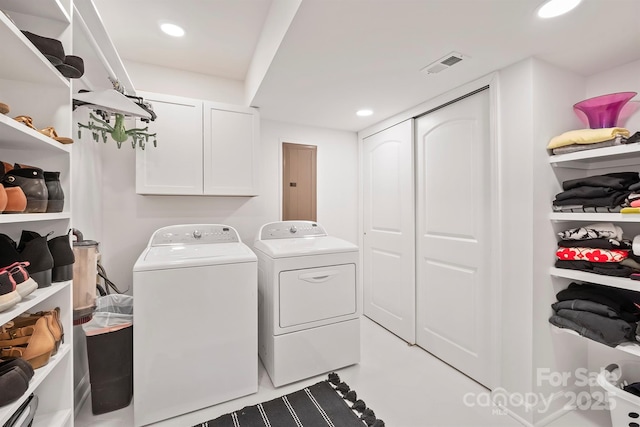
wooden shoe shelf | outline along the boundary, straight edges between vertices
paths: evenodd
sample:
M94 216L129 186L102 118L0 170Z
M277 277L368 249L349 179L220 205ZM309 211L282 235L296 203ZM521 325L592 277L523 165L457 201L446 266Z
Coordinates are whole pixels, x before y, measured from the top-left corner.
M53 232L53 236L65 235L72 226L71 203L71 164L73 144L64 145L14 120L14 116L25 115L32 117L38 130L53 125L60 135L72 136L71 85L24 35L21 30L60 40L67 54L72 54L72 33L71 22L72 0L40 0L36 2L25 2L10 0L0 0L0 9L11 18L0 12L0 37L3 47L2 53L3 65L0 69L0 101L10 106L10 113L0 116L0 160L10 163L21 163L36 166L48 171L59 171L65 198L65 205L62 213L0 214L0 231L18 242L22 230L34 231L43 235ZM36 290L10 310L0 313L0 325L23 313L59 308L64 332L64 343L44 367L36 369L28 390L19 400L0 408L0 426L4 424L20 405L34 392L39 400L33 427L73 427L74 415L72 281L53 284L49 287Z

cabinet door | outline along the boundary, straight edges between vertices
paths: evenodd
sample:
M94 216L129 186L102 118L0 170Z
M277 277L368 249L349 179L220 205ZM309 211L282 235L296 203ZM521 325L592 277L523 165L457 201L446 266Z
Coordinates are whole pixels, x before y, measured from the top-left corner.
M211 195L244 196L257 196L259 133L259 115L256 109L245 107L240 107L211 102L204 102L204 194Z
M203 193L202 131L202 101L193 99L141 92L138 94L151 103L157 116L156 121L149 123L149 131L157 133L157 148L150 141L144 150L136 149L136 193L143 194L199 195Z

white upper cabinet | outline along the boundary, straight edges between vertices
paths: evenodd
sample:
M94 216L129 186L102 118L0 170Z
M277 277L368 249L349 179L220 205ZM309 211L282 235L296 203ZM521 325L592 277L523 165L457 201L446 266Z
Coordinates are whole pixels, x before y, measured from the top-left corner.
M259 139L259 116L254 108L240 107L211 102L204 102L204 195L257 196L257 183Z
M150 133L156 133L157 146L154 147L150 139L144 150L136 148L136 193L143 194L198 195L203 193L203 166L202 161L203 155L202 132L202 101L187 98L140 92L137 94L151 103L158 118L149 124Z
M137 150L136 190L138 194L239 196L254 196L258 195L257 186L259 135L259 115L256 109L252 108L152 93L137 92L151 103L158 118L148 126L151 133L157 133L157 148L148 143L145 150Z

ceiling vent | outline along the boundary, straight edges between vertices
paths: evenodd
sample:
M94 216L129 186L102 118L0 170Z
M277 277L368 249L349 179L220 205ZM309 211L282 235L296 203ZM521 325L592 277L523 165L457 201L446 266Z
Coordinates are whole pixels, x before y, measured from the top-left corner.
M433 63L430 64L420 70L427 74L433 74L438 73L460 62L465 59L469 58L457 52L451 52Z

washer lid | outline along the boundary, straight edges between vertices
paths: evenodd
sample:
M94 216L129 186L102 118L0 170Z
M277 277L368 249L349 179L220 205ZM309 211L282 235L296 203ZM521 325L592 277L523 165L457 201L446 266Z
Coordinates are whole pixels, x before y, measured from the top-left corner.
M142 271L189 267L196 266L206 266L239 263L253 262L257 262L257 257L249 247L242 243L238 242L232 243L200 244L176 244L147 247L140 256L134 267L133 271Z
M254 248L263 252L272 258L278 258L304 256L319 254L324 254L350 252L358 251L358 247L352 243L342 239L331 236L320 236L316 237L294 238L285 239L257 240L254 244Z

